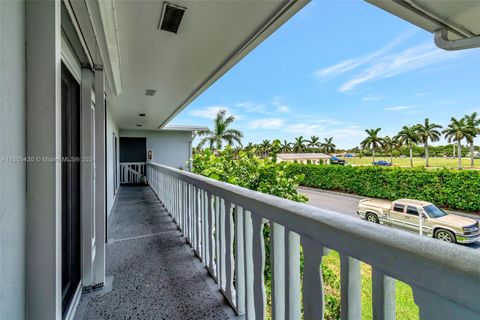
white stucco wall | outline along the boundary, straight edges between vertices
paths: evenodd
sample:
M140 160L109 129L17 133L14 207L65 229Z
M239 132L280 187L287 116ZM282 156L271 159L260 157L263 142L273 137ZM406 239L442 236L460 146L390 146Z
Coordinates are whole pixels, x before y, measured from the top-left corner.
M114 169L113 160L114 151L113 136L114 133L117 138L117 161L119 161L119 153L120 143L119 139L120 137L119 130L110 110L107 102L106 141L106 169L106 180L107 197L106 201L107 209L107 213L110 214L114 201L115 197L114 190L115 186L113 181L114 177L114 170L117 170L117 178L118 174L119 167L115 168Z
M5 157L24 157L26 153L26 139L25 62L25 7L23 1L0 1L0 162L0 304L0 319L23 319L25 314L25 246L26 192L26 162L6 161Z
M147 150L150 149L153 151L153 162L177 168L186 168L187 164L190 158L191 153L192 131L159 131L137 130L120 130L120 137L146 137Z

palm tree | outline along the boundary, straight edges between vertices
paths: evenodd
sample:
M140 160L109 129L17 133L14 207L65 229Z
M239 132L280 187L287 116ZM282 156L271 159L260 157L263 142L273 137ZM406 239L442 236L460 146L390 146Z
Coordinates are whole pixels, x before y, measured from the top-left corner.
M284 140L280 147L280 151L284 153L288 153L292 151L292 143L291 143L286 140Z
M300 137L296 137L292 147L293 151L297 153L302 153L305 149L305 143L308 141L304 139L303 136L298 136Z
M378 136L378 134L381 129L382 128L378 128L374 129L366 129L365 131L368 135L360 144L363 149L368 149L372 151L373 158L373 162L375 162L375 151L380 149L383 145L383 140L382 138Z
M199 136L204 136L199 143L198 147L203 147L207 143L209 144L209 148L217 152L222 149L223 142L225 142L229 145L233 145L234 143L238 143L241 147L241 139L243 138L243 134L241 131L234 129L229 129L229 126L234 122L235 118L233 115L226 117L226 110L219 110L214 120L214 127L213 131L209 129L198 133Z
M267 139L264 139L260 145L260 147L263 157L265 158L267 157L270 151L271 147L270 141Z
M409 148L410 162L410 166L413 167L413 145L419 142L419 137L416 126L403 126L402 130L399 132L397 136L399 140L403 144L407 145Z
M472 139L468 140L470 147L471 168L472 167L474 166L474 153L475 149L474 144L474 139L479 133L480 135L480 118L476 117L478 116L477 112L474 112L470 115L465 115L464 119L465 117L468 126L472 127L475 134L474 134Z
M323 141L320 145L320 147L324 153L334 153L335 151L336 146L333 142L333 137L328 137L330 138L324 138L324 143Z
M461 142L464 138L468 141L472 141L476 133L475 129L468 124L465 118L458 120L452 116L451 122L448 126L443 132L445 136L449 143L453 141L457 143L458 164L458 168L462 170L462 161Z
M319 148L320 147L319 138L318 136L312 136L311 135L310 140L307 141L308 145L311 149ZM316 150L312 150L313 152Z
M392 138L388 136L385 136L383 139L383 147L387 153L388 152L390 155L390 161L393 165L393 150L398 148L400 146L397 135Z
M244 148L245 151L249 151L255 148L254 144L251 142L249 142Z
M433 142L440 140L441 132L437 130L443 127L434 123L430 123L428 118L426 118L423 124L418 124L416 129L418 134L419 142L424 144L425 152L426 163L426 167L429 167L429 159L428 144L429 140Z

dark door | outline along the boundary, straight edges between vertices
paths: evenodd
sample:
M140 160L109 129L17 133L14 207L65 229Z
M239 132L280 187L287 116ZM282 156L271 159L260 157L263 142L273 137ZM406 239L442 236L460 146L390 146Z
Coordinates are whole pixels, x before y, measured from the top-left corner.
M62 110L62 219L62 312L64 316L71 302L80 281L80 166L80 87L78 83L64 65L62 65L62 84L61 88Z
M126 184L144 183L137 178L140 176L146 176L146 138L142 137L120 137L120 182Z
M120 137L120 162L123 163L146 162L146 138L140 137L141 138L134 137L136 138L128 137Z

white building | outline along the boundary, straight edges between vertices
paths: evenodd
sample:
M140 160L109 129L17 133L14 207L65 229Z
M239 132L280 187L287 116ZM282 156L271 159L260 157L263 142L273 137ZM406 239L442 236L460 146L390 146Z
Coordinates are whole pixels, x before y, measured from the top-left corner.
M277 162L293 162L307 164L307 163L314 164L330 164L330 156L322 153L281 153L277 155Z
M395 319L395 278L411 285L422 319L478 319L480 315L480 257L467 249L374 225L367 225L362 221L194 175L171 167L179 167L189 151L192 129L168 131L167 124L184 108L258 45L307 4L307 0L249 1L143 1L56 0L34 1L0 1L0 319L52 319L147 318L194 319L209 318L218 313L228 314L215 299L215 292L222 292L232 312L250 319L264 319L266 302L263 273L266 258L262 230L265 221L271 223L272 307L274 319L299 319L301 310L300 290L303 290L303 308L305 319L322 319L324 305L320 265L328 247L341 253L342 319L361 318L360 260L372 265L373 313L376 319ZM480 7L476 1L368 1L430 32L437 31L436 44L449 50L478 46ZM145 169L149 187L120 187L120 142L121 138L143 138L152 158ZM305 258L303 288L300 287L300 244ZM191 266L203 263L216 284L208 285L201 268ZM183 236L201 260L191 260ZM102 288L101 298L90 297L87 291ZM182 231L180 237L165 209Z

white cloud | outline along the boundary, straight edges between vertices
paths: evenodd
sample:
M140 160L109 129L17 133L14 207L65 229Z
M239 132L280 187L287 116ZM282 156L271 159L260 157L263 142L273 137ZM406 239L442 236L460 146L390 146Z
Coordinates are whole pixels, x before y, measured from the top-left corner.
M280 112L285 113L290 111L291 110L287 107L289 106L283 105L278 105L277 107L277 111Z
M334 140L341 140L347 138L352 138L366 135L363 128L355 125L348 125L336 126L316 124L304 123L294 123L286 127L286 131L297 135L310 136L314 135L322 137L334 137Z
M460 51L452 51L446 52L436 47L429 40L429 42L415 46L400 52L380 57L379 61L364 70L342 85L339 89L340 92L346 92L352 90L357 86L364 83L392 77L408 72L421 69L438 63L458 57L464 53Z
M369 96L371 95L362 97L362 101L375 101L383 99L381 98L383 97L375 96Z
M428 92L419 92L415 93L415 96L420 97L418 96L423 96L428 94Z
M398 111L405 110L413 108L413 106L394 106L390 107L386 107L385 110L390 111Z
M388 52L400 44L405 40L411 36L416 31L413 29L408 30L408 31L401 34L385 45L376 51L371 53L364 56L359 57L345 60L341 62L331 66L317 70L314 75L318 78L322 78L332 76L337 76L341 74L345 73L365 64L378 57Z
M300 135L307 136L317 135L317 137L324 128L320 125L318 124L296 123L295 124L291 124L287 126L285 130L296 135Z
M283 119L277 118L266 118L262 119L254 119L248 123L247 128L250 129L278 129L284 126L285 122Z
M276 96L272 98L271 103L276 109L276 111L282 113L286 113L290 111L290 109L287 105L282 102L282 98L280 96Z
M214 119L216 116L219 110L226 110L228 115L232 114L230 110L227 106L219 105L217 106L211 106L205 107L191 111L190 114L194 116L209 119ZM235 116L237 120L241 118L240 116L236 115Z
M236 107L243 109L247 112L266 113L264 104L260 104L247 101L236 104Z

